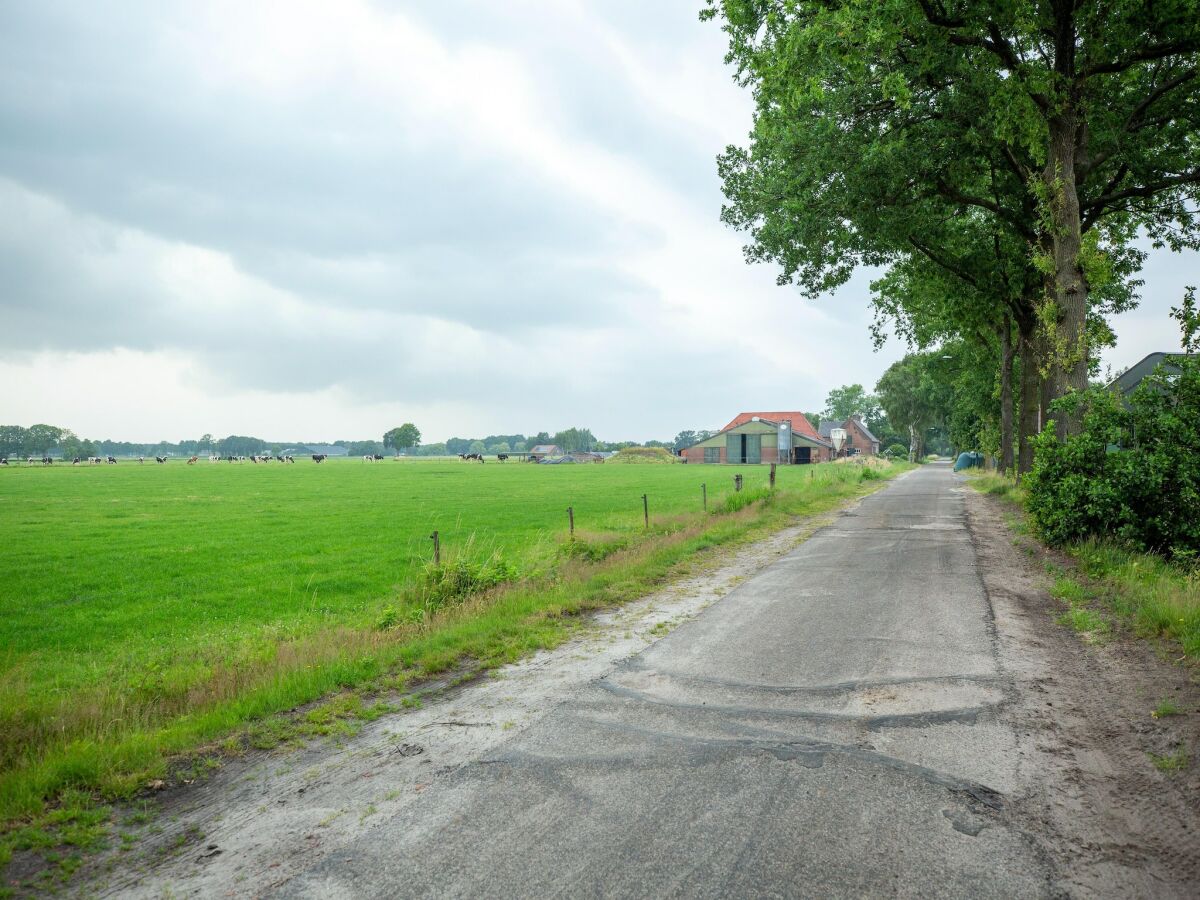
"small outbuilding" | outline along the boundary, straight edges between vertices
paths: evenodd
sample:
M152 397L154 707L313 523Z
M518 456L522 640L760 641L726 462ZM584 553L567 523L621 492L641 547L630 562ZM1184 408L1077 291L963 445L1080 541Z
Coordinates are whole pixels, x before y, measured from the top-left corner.
M556 457L564 456L562 449L556 445L537 445L528 450L528 460L537 462L547 458Z

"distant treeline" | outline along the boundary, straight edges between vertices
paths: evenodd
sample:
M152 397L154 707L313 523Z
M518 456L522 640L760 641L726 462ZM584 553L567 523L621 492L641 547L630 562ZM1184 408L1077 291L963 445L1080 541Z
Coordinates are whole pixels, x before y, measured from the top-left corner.
M324 452L330 447L344 448L348 456L392 453L381 440L295 441L269 441L251 436L232 435L219 439L207 433L196 439L174 442L140 443L78 437L71 429L45 424L37 424L27 428L14 425L0 425L0 457L13 457L52 454L68 458L94 456L133 456L246 455L312 448ZM601 441L587 428L574 427L551 434L544 431L531 436L520 434L494 434L479 438L452 438L445 442L423 444L405 451L407 455L418 456L456 455L470 453L521 453L539 445L555 445L568 452L575 450L616 450L635 445L672 448L676 442L658 441Z

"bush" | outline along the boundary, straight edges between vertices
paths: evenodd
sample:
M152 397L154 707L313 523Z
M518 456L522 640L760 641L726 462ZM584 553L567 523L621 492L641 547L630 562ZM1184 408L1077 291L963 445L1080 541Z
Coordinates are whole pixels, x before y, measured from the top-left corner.
M906 459L908 455L908 448L902 444L897 442L890 445L883 451L882 455L889 458L898 459Z
M1059 400L1054 409L1073 412L1082 410L1082 432L1061 442L1055 438L1052 421L1035 441L1035 464L1026 482L1029 512L1038 531L1051 544L1061 544L1094 536L1110 536L1130 547L1185 561L1200 557L1200 357L1182 357L1177 375L1160 367L1137 388L1126 409L1115 393L1097 388ZM1200 349L1200 321L1190 294L1182 309L1172 312L1184 325L1184 349Z

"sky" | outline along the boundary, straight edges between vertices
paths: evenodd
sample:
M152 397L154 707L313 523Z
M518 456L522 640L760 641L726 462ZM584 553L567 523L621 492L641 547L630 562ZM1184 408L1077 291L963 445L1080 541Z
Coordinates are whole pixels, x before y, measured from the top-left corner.
M699 0L507 0L503 2L276 2L12 3L0 5L0 423L64 425L84 437L148 442L245 433L271 440L375 439L402 421L416 422L427 440L588 426L603 440L668 439L684 428L718 428L743 409L820 410L831 387L855 382L870 386L906 349L894 340L876 353L870 339L869 274L860 274L834 295L811 300L777 283L773 267L745 265L739 236L718 221L722 198L714 157L729 143L744 143L751 124L751 97L732 82L718 25L698 22ZM1102 361L1117 370L1179 341L1167 311L1198 278L1197 256L1154 251L1146 265L1142 306L1114 321L1120 342Z

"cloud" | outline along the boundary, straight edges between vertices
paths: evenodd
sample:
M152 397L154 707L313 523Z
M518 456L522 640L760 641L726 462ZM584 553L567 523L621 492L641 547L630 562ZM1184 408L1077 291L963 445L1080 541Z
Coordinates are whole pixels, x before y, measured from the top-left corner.
M0 400L0 421L55 420L85 434L145 437L236 431L316 439L375 434L405 418L418 421L427 437L585 424L608 437L668 437L680 428L718 426L740 408L819 408L830 387L851 381L871 385L902 348L872 353L865 275L816 305L775 284L772 269L743 265L739 238L719 224L720 190L713 157L749 130L750 99L729 81L720 29L697 22L693 2L412 4L306 1L282 3L7 4L0 14L0 370L19 391Z

